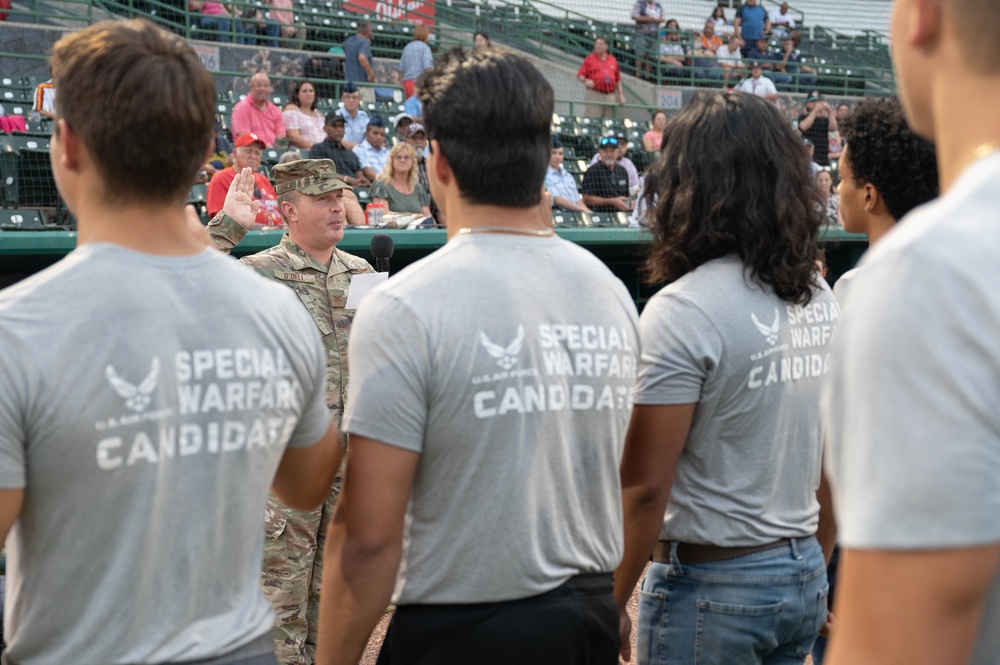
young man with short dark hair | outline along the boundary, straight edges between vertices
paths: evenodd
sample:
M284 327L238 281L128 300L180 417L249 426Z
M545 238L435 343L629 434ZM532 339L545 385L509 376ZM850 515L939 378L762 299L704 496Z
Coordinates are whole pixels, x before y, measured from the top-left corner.
M1000 43L981 37L1000 30L1000 14L989 0L896 0L891 23L893 59L903 107L913 132L936 143L941 197L911 213L868 254L851 289L836 343L828 408L828 456L842 550L835 628L828 661L832 665L897 662L917 665L1000 662L1000 524L995 516L1000 496L1000 412L996 407L1000 382L1000 236L997 232L997 203L1000 199L1000 127L995 120L1000 103Z
M273 613L258 584L264 537L261 520L270 485L290 505L308 510L324 501L342 452L324 400L323 348L308 315L291 292L249 272L208 246L203 226L183 208L194 173L203 162L214 133L216 85L186 42L144 21L102 22L63 37L53 48L52 71L58 90L50 159L60 193L79 222L78 248L55 265L0 294L0 526L0 535L8 536L7 663L202 663L206 665L274 665ZM253 175L248 167L236 176L223 210L234 214L237 198L252 224Z
M541 73L522 56L501 47L469 52L459 48L441 57L420 90L431 149L428 168L432 193L447 218L448 244L369 293L356 318L350 346L352 374L343 428L351 437L344 488L327 541L318 664L357 664L373 627L391 602L398 606L380 653L380 663L580 665L614 662L619 642L611 575L621 554L621 511L617 473L638 358L635 306L621 282L588 252L555 236L542 188L549 151L554 92Z

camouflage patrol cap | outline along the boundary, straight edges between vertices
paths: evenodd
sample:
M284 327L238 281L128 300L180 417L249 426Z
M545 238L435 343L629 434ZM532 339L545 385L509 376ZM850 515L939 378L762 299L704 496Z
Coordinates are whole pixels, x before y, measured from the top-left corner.
M342 189L353 189L338 177L334 162L329 159L304 159L276 165L272 169L272 174L275 184L275 190L278 195L293 190L311 196Z

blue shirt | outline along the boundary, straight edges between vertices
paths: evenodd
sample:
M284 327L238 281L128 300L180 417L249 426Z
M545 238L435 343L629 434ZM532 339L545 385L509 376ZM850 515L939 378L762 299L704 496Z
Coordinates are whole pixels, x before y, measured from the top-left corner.
M401 54L399 69L402 74L402 80L414 80L424 71L433 66L433 59L430 47L425 43L419 40L413 40L404 47Z
M761 37L764 36L764 31L765 23L768 18L767 11L759 4L752 7L745 4L737 10L735 17L741 19L741 24L740 28L742 37L748 44Z
M379 150L375 149L366 139L354 147L353 151L358 157L362 167L370 167L374 170L376 175L380 174L384 169L390 150L384 146Z
M404 101L404 111L412 116L416 118L423 118L422 109L422 104L417 96L415 95L408 98Z
M368 82L368 78L367 74L360 64L358 56L364 54L370 66L374 67L374 59L372 54L370 41L367 39L358 35L353 35L346 40L343 44L345 55L345 80L355 82Z
M575 177L564 169L557 170L550 166L547 169L545 177L545 187L553 197L561 197L573 203L581 203L581 198L577 186Z
M356 115L353 119L348 112L342 107L337 110L338 114L345 118L345 140L357 144L363 141L370 118L366 112L359 108Z

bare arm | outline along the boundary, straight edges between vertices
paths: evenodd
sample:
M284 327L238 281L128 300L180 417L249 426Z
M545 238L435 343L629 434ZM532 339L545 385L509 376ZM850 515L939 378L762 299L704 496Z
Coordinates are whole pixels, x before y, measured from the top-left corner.
M362 173L370 182L374 182L377 177L377 175L374 171L372 167L368 166L364 166L362 169Z
M639 404L634 408L626 439L621 469L625 547L622 561L615 574L614 589L622 617L622 628L630 627L625 608L658 538L676 470L677 464L687 439L696 405L692 404L651 406ZM630 657L629 638L623 633L621 655L627 662Z
M734 32L735 36L742 38L741 32L741 28L742 20L740 16L736 16L733 22Z
M855 665L865 663L884 665L956 665L968 663L982 616L985 598L1000 562L1000 543L980 547L940 550L842 550L835 612L838 618L828 658L830 665Z
M616 87L618 98L620 104L625 104L625 99L623 87L623 81L619 80Z
M559 196L554 196L553 200L554 204L571 211L590 212L590 209L582 203L574 203L563 197Z
M833 507L832 496L825 472L821 472L820 484L816 494L819 505L819 522L816 536L823 551L825 560L828 565L836 542L837 528Z
M276 495L288 506L302 510L312 510L319 506L328 498L334 477L343 455L342 441L336 423L332 423L322 439L311 446L286 449L278 468L272 487Z
M308 149L312 147L313 144L303 137L299 129L294 129L290 128L286 130L287 138L292 145L298 148Z
M9 532L19 515L23 503L24 489L5 489L0 491L0 542L5 541Z
M818 109L819 105L815 105L808 115L800 121L798 126L800 133L809 130L812 126L817 116Z
M421 214L422 214L426 217L430 217L431 215L431 211L429 206L427 205L422 205L421 208Z
M331 521L325 548L316 664L321 665L356 665L361 657L370 633L389 604L401 555L405 513L419 459L419 454L362 437L351 436L345 480L336 511Z

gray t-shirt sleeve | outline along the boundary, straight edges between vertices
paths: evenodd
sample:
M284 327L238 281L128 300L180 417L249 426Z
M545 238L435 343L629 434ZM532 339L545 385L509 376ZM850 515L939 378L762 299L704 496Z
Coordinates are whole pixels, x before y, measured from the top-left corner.
M415 187L415 193L417 194L419 203L422 206L429 206L431 203L431 198L429 193L425 187L422 184L418 183Z
M300 338L305 349L303 354L302 383L303 402L301 416L288 442L288 447L295 448L311 446L321 440L329 429L331 416L327 406L325 386L326 380L326 352L316 326L299 303L295 302L294 307L302 333Z
M828 398L829 466L833 481L841 540L847 547L908 549L962 547L995 542L1000 538L1000 412L997 408L997 359L1000 355L996 307L991 308L972 269L919 255L868 264L855 279L837 338L833 382Z
M426 382L430 356L429 343L425 328L412 310L390 295L378 290L367 296L355 316L349 343L349 362L351 372L346 409L342 424L343 431L416 452L422 452L428 409L428 389Z
M369 191L369 198L379 198L388 200L389 196L387 185L383 182L379 180L375 180L371 185Z
M640 318L641 355L635 403L649 405L694 403L700 400L703 384L720 361L722 350L722 338L711 322L699 308L681 296L662 292L649 301Z

